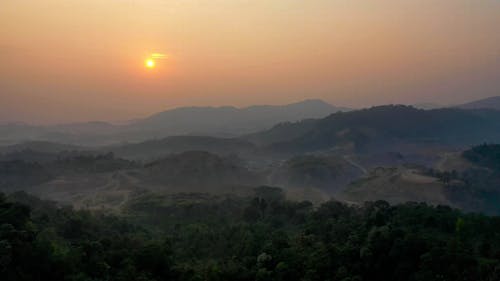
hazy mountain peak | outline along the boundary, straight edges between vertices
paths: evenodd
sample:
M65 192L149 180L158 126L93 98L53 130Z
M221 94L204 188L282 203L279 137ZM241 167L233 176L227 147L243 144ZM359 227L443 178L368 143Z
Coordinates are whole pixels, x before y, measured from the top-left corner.
M441 108L447 107L441 104L434 103L428 102L423 102L425 103L421 103L413 104L412 106L419 109L429 110Z
M250 133L269 128L278 123L288 121L292 122L310 118L322 118L332 113L349 109L343 108L339 108L318 99L311 99L285 105L257 105L241 108L237 108L232 106L210 107L181 107L161 112L137 121L134 125L137 129L155 131L164 136L171 135L190 134L228 136L233 136L243 134Z
M500 110L500 96L492 96L494 97L490 97L474 101L457 106L458 108L467 109L491 109Z
M307 104L318 105L323 105L332 106L331 104L324 101L320 99L305 99L305 100L290 104L289 105Z

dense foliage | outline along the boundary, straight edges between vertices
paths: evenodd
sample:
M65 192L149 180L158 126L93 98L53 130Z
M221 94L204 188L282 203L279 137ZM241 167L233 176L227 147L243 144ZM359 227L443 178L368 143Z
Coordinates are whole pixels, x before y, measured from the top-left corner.
M354 207L332 201L315 208L308 202L292 202L284 200L280 189L261 187L253 198L218 198L196 194L187 194L160 199L153 203L152 195L147 199L150 204L135 203L129 207L126 216L114 216L62 208L21 193L6 197L0 195L0 275L3 280L285 280L478 280L500 280L500 218L462 213L447 207L433 207L418 203L393 206L381 201Z

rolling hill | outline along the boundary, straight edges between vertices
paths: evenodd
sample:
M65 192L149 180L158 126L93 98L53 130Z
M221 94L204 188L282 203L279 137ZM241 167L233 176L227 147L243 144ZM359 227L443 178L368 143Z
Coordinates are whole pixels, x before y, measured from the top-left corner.
M491 97L474 101L457 106L457 108L466 109L489 109L500 110L500 96L493 96L495 97Z
M269 128L276 124L287 121L297 121L310 118L321 118L338 111L347 111L347 108L338 108L320 100L306 100L301 102L280 106L263 105L251 106L243 108L238 108L229 106L219 107L183 107L158 113L144 119L138 120L128 126L131 128L167 133L171 135L181 135L188 134L218 136L235 136L255 132Z
M367 151L393 149L397 146L408 144L423 144L470 145L485 142L494 142L500 140L500 112L492 110L472 110L450 109L420 110L409 106L397 105L389 105L348 112L335 113L325 118L303 122L281 124L269 130L248 136L249 140L256 141L271 151L283 153L299 153L329 150Z
M338 191L343 188L353 180L359 178L362 174L359 168L354 166L344 158L337 156L331 156L327 157L323 156L305 155L293 157L286 161L280 166L272 172L269 178L272 185L290 188L316 188L328 194L334 194Z
M239 160L229 157L223 157L203 151L188 151L178 154L173 154L150 163L144 166L146 172L145 181L164 185L170 187L194 187L202 190L205 188L211 189L218 188L229 185L256 185L262 183L257 174L251 172L239 163Z
M232 137L264 130L282 122L291 122L309 118L321 118L338 111L346 111L350 109L336 107L320 100L306 100L301 102L285 105L276 106L272 105L260 105L238 108L229 106L219 107L182 107L156 113L146 118L134 120L120 125L97 121L92 122L39 126L24 124L10 124L0 125L0 144L12 144L27 141L43 141L58 142L90 146L110 145L114 143L125 142L138 142L180 135L198 135L222 137Z
M418 170L401 167L396 167L384 168L380 167L373 170L367 176L352 183L340 194L336 197L342 200L350 202L362 203L368 201L384 200L392 204L397 204L410 201L417 202L425 202L435 205L453 205L451 201L447 196L445 186L436 178L421 174Z

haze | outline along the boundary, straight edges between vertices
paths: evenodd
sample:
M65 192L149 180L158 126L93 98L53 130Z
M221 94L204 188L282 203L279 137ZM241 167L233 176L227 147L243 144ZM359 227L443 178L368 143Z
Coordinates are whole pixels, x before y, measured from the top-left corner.
M168 1L151 0L133 1L110 1L94 0L78 1L2 0L0 4L0 120L36 123L57 123L90 120L126 120L182 105L220 105L281 104L309 98L321 98L335 105L358 107L377 104L434 102L445 104L457 104L469 100L499 94L500 80L500 2L492 0L350 1L319 0L313 1L281 1L204 0ZM144 60L153 53L165 53L169 59L157 61L154 69L144 68Z

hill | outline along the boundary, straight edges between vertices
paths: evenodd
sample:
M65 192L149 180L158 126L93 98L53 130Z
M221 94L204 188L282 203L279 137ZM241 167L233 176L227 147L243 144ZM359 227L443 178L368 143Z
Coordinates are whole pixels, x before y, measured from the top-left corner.
M325 118L306 122L291 123L278 125L271 129L249 137L250 141L256 139L271 151L283 153L294 153L329 150L336 149L361 151L386 150L392 150L399 146L409 143L430 145L435 144L460 145L467 145L485 142L494 142L500 140L500 112L489 110L470 110L452 109L420 110L412 107L400 105L389 105L348 112L335 113Z
M436 178L426 175L415 169L411 169L403 167L398 167L384 168L380 167L373 170L365 177L354 182L345 189L337 198L350 202L362 203L368 201L384 200L392 204L404 203L409 201L418 202L424 202L435 205L453 205L447 197L445 186Z
M441 104L433 103L416 103L418 104L413 104L412 106L418 109L429 110L443 108L448 106L446 106Z
M198 191L207 188L212 191L211 189L231 185L255 185L260 183L258 175L251 172L241 164L237 158L227 157L223 157L203 151L188 151L178 154L174 154L163 158L145 165L146 174L144 181L150 182L176 188L183 187L193 187L198 188Z
M493 96L495 97L491 97L474 101L457 106L457 108L468 109L489 109L500 110L500 96Z
M338 111L344 111L349 109L335 107L321 100L306 100L301 102L280 106L262 105L239 108L227 106L223 107L183 107L158 113L144 119L136 121L128 127L144 130L155 131L160 133L174 135L189 134L219 136L234 136L259 131L270 127L281 122L290 121L296 121L309 118L321 118Z
M316 188L328 194L333 194L343 188L353 180L359 178L362 174L359 168L355 167L343 158L334 156L324 157L326 156L300 155L292 158L286 161L279 167L273 171L269 177L272 185L281 186L289 188Z
M320 100L306 100L301 102L285 105L260 105L238 108L229 106L219 107L181 107L153 114L147 118L139 119L121 124L111 124L99 121L41 126L17 123L0 125L0 144L8 145L28 141L38 141L61 142L79 145L94 146L109 145L122 142L137 142L179 135L200 135L222 137L232 137L255 132L267 129L281 122L296 121L309 118L321 118L338 111L345 111L350 109L336 107Z

